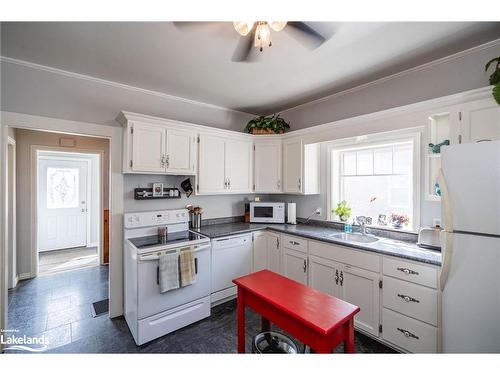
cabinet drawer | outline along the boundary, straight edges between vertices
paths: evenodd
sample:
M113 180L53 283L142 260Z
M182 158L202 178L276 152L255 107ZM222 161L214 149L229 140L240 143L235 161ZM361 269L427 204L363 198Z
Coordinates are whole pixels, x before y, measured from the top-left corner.
M299 237L285 235L283 236L282 237L283 243L283 247L291 249L302 252L307 253L308 247L308 242L306 239Z
M351 248L330 244L312 241L309 241L309 246L310 254L324 258L347 264L364 269L376 272L380 272L380 257L377 255L368 253Z
M384 275L390 276L407 281L427 286L433 288L437 288L437 269L430 266L387 257L383 257L383 271Z
M389 342L407 351L414 353L437 353L437 328L432 326L384 308L382 315L383 332L382 337Z
M437 291L432 289L389 277L383 276L383 306L417 319L436 326L437 324Z

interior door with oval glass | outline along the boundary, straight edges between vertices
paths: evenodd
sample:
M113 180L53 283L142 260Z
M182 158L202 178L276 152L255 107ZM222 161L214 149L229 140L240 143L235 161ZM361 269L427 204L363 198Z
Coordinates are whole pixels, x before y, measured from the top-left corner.
M76 247L82 247L87 245L87 184L88 162L84 160L59 160L38 158L38 184L37 245L39 252Z

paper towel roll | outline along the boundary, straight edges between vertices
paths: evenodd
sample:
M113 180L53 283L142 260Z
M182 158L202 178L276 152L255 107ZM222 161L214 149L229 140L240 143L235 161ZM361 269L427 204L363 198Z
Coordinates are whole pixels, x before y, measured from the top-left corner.
M296 203L288 203L288 210L287 223L290 224L297 224L296 219Z

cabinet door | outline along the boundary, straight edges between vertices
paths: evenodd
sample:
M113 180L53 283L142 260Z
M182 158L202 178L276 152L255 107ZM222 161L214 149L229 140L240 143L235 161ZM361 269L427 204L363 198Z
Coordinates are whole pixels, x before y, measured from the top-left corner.
M500 106L492 99L487 99L465 104L461 109L462 118L461 125L463 143L471 142L475 142L483 140L500 140Z
M193 133L187 131L174 129L167 129L167 137L166 156L165 160L167 172L183 174L195 174L195 159L196 139Z
M267 268L272 271L277 273L281 273L281 256L280 235L273 233L266 233L267 241L267 256L268 254Z
M225 185L225 142L223 138L216 136L200 135L199 151L198 156L199 160L198 181L198 193L211 193L226 192Z
M228 191L234 193L247 193L252 192L253 185L252 170L252 142L229 139L225 141L225 175L228 185Z
M267 244L268 240L265 232L258 232L253 234L253 273L267 268L267 261L268 255Z
M340 272L342 269L341 265L333 261L310 255L309 258L309 286L320 291L341 299L341 291L339 282L340 278Z
M306 285L308 280L307 273L308 266L307 263L307 254L289 249L284 248L283 253L283 272L284 276Z
M342 299L361 308L360 311L355 317L355 325L356 327L374 335L379 336L380 313L379 298L379 274L373 272L360 269L346 265L344 265L341 271L340 283L342 288Z
M255 192L262 193L278 193L282 191L281 186L281 155L282 153L281 142L264 142L255 144L254 159L254 176Z
M284 167L284 193L301 193L303 185L302 176L302 140L293 140L284 143L284 151L283 155Z
M155 173L160 172L165 172L165 166L163 159L165 153L166 131L164 127L140 123L132 123L133 128L132 141L132 164L131 169L134 171L147 172L151 172Z

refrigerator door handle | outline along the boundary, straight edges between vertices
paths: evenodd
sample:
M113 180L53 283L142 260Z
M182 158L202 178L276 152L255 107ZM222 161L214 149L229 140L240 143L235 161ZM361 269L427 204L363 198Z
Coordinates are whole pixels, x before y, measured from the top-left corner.
M442 262L440 278L440 288L442 292L445 287L449 274L450 270L453 251L453 234L446 231L444 231L440 234L444 236L444 240L442 246L443 250L442 255Z
M442 169L440 169L439 172L438 181L441 192L442 221L444 222L444 227L443 227L446 232L453 232L453 219L451 202L448 187Z

